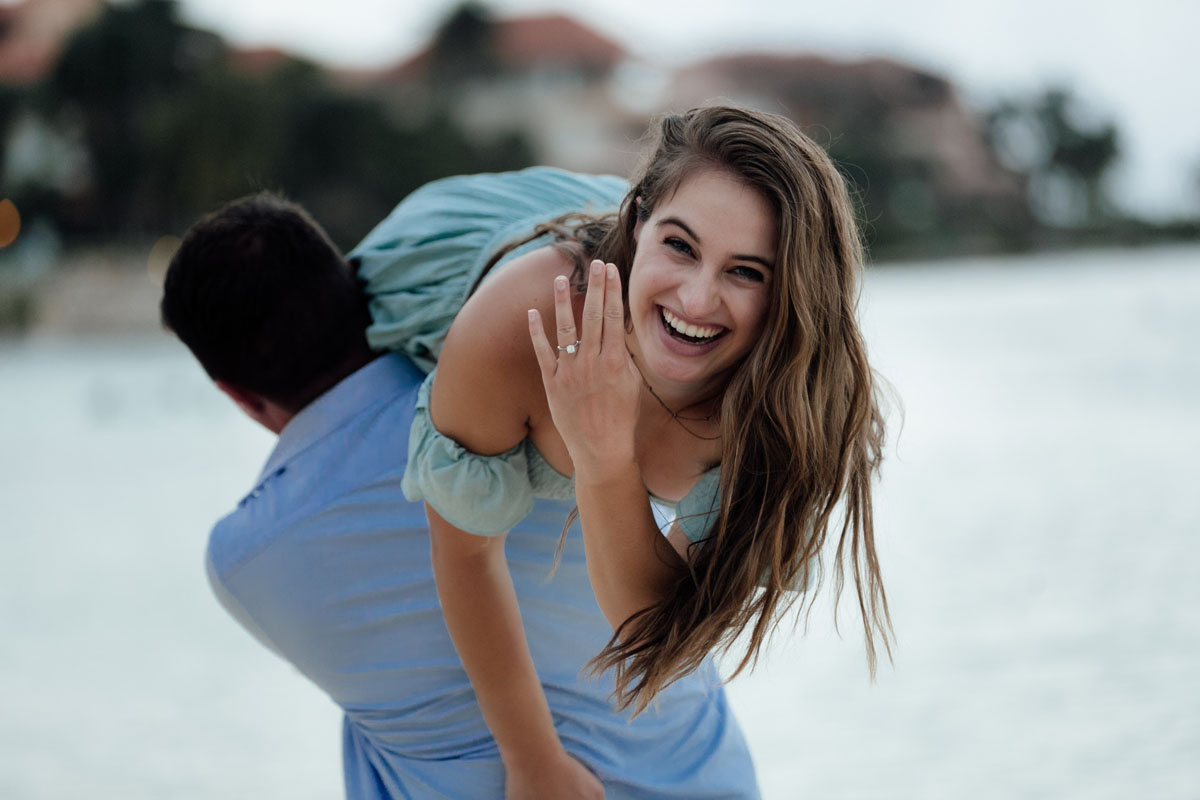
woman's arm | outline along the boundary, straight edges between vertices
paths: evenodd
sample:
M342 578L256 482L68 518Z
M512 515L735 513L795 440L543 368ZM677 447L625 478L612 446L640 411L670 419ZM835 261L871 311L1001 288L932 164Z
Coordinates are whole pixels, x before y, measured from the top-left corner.
M660 601L672 588L684 564L674 546L661 534L654 519L635 454L634 439L641 381L624 342L624 316L619 275L615 267L596 261L589 267L588 288L578 336L565 279L555 280L555 333L562 347L578 339L580 344L575 354L554 348L546 337L540 312L532 308L528 313L530 332L554 422L570 453L575 471L576 498L582 523L588 569L597 601L615 630L633 614Z
M506 769L506 797L510 800L521 798L603 798L603 789L597 778L564 750L555 730L550 710L530 656L523 629L517 599L505 558L503 536L483 537L465 533L441 518L433 508L427 506L432 542L434 574L447 627L476 694L483 715L497 743Z
M477 696L482 714L498 745L507 772L506 791L507 798L603 798L601 782L562 748L526 641L517 599L504 553L504 536L481 537L457 529L427 504L432 544L434 574L447 628ZM504 453L526 437L530 389L538 391L536 370L530 376L528 346L520 326L520 310L509 309L510 293L496 290L478 293L461 311L444 344L429 404L434 427L472 452L483 455Z
M618 629L630 616L661 601L674 586L683 567L683 561L671 542L661 533L651 510L640 472L635 469L618 472L606 478L576 478L576 497L583 533L588 572L598 604L614 630Z

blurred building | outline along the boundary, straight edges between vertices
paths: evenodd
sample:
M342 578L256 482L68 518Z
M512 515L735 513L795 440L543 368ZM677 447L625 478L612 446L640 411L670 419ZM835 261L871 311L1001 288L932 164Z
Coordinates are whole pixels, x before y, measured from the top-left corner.
M374 73L344 73L345 80L382 98L399 118L418 119L433 113L446 113L460 126L478 136L491 137L519 130L531 140L541 162L584 171L626 173L637 150L635 140L644 132L648 113L638 94L639 78L654 71L631 56L623 47L566 15L553 14L503 19L490 24L487 39L476 46L485 56L463 64L447 81L445 73L454 69L436 41L394 67Z
M891 60L837 61L813 56L750 54L714 58L669 73L628 53L623 47L566 15L545 15L493 20L480 18L457 28L449 21L427 47L389 70L344 75L344 79L382 99L399 119L418 120L442 113L472 134L486 138L518 130L532 142L538 161L579 170L628 174L639 149L638 140L654 113L724 100L782 114L796 121L834 156L854 183L877 243L941 238L945 249L990 247L1029 221L1022 179L996 161L978 118L966 108L946 78Z
M275 47L243 48L229 47L228 54L230 65L237 71L244 74L256 76L264 76L284 67L292 62L296 58L292 53Z

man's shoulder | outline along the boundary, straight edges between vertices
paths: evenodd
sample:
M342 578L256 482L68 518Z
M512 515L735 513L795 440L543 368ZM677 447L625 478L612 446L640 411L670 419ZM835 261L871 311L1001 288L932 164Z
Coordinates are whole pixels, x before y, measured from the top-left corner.
M407 438L412 416L411 403L403 403L392 387L384 387L381 396L308 441L275 464L275 454L260 479L212 529L209 539L209 558L218 575L222 576L283 538L303 532L333 509L348 509L368 505L363 496L369 496L370 502L384 506L405 502L400 487L407 460Z
M208 557L211 567L217 576L225 578L239 565L250 559L284 535L308 514L316 513L315 508L297 508L291 498L295 493L288 489L288 464L273 470L262 478L233 508L213 526L208 539Z
M208 559L215 575L224 581L246 564L269 553L274 558L290 559L302 549L320 548L334 539L351 533L381 530L398 525L409 516L402 510L408 503L403 494L402 482L405 465L404 454L400 450L390 462L376 457L356 466L354 459L346 459L312 470L293 464L276 469L250 490L235 507L214 525L208 538Z

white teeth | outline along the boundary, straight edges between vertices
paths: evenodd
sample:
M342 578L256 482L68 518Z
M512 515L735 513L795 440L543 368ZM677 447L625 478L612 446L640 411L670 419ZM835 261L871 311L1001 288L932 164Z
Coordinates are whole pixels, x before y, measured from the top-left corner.
M723 328L719 327L698 326L686 323L676 317L664 308L662 311L663 318L671 327L683 335L695 338L710 338L722 332Z

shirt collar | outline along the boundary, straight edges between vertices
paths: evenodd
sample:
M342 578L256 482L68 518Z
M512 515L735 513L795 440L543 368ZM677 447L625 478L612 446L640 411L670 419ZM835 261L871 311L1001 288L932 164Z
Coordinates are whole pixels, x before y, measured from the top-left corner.
M342 427L361 412L390 401L405 390L415 391L424 375L407 359L397 353L389 353L375 359L348 376L302 409L290 420L280 433L278 441L260 475L259 482L284 466L308 447Z

